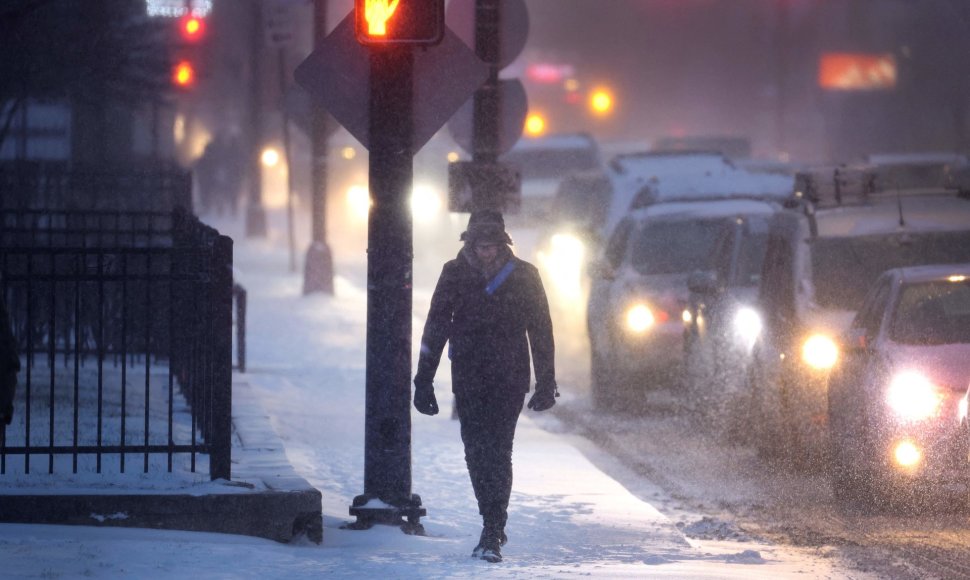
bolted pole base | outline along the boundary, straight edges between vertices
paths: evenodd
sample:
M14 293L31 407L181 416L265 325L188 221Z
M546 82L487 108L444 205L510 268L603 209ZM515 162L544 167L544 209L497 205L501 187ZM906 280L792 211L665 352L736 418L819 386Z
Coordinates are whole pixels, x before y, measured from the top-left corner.
M245 228L246 237L251 238L265 238L267 235L267 223L265 209L260 205L250 205L247 209Z
M312 242L308 249L305 260L303 294L307 295L313 293L322 292L330 295L334 295L333 266L333 260L331 250L325 242Z
M354 498L353 503L349 510L349 514L358 518L355 522L345 524L340 528L354 530L364 530L369 529L375 525L389 525L399 527L405 534L425 536L425 530L419 519L426 515L426 510L421 505L421 498L416 494L412 494L409 500L400 501L393 505L375 496L364 494Z

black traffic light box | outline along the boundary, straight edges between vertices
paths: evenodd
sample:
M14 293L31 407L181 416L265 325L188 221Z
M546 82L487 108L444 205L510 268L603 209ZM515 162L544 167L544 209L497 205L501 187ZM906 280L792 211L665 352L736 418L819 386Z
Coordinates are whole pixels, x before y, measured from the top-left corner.
M197 87L200 77L205 75L205 64L208 40L207 22L204 18L191 15L187 15L174 22L175 26L172 32L171 50L169 56L172 68L171 83L177 89L183 91L189 91Z
M409 45L429 46L438 44L444 36L444 0L355 0L355 29L357 41L366 46Z

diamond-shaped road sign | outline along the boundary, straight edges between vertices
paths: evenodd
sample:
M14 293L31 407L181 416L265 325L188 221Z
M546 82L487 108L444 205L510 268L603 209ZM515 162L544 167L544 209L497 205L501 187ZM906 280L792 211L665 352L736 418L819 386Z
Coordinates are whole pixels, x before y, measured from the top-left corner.
M369 149L370 50L356 41L354 15L352 12L326 37L320 47L298 66L294 74L296 81L362 144ZM437 46L414 50L413 115L412 151L418 151L448 120L488 77L488 67L452 31L446 28L443 40Z

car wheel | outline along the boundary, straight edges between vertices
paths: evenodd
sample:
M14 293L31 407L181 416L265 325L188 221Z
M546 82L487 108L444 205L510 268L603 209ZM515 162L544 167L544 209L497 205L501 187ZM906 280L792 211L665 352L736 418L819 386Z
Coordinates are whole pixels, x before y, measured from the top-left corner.
M834 401L830 400L829 419L830 431L831 485L834 498L843 510L859 510L870 513L875 505L873 490L878 488L873 479L875 475L864 463L863 454L852 446L860 443L862 439L857 439L857 429L851 428L851 420L847 415L847 409L843 406L835 406Z
M764 370L760 364L754 364L748 374L748 389L751 394L752 406L754 418L753 432L756 438L755 445L759 455L764 460L775 461L784 457L786 447L783 435L781 392L777 385L769 384Z
M605 363L600 355L595 352L595 349L591 349L591 389L593 402L596 409L610 411L618 407L618 403L615 388L614 377L609 365Z
M697 339L689 337L686 342L683 360L683 369L682 374L683 378L685 406L689 410L702 416L708 416L709 399L715 386L713 370L711 366L713 362L705 351L704 345L700 344Z

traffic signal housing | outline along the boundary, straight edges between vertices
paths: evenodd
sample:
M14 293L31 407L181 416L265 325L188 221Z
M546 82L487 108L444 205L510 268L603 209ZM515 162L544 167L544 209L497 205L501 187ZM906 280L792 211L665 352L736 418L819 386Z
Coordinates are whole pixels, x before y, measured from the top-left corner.
M355 30L357 41L366 46L407 45L428 46L438 44L444 36L444 0L355 0Z
M207 40L207 22L204 18L190 14L178 19L171 43L172 49L171 56L172 68L171 81L174 88L180 91L190 91L196 87L202 74Z

